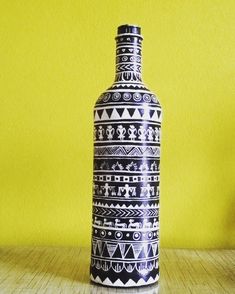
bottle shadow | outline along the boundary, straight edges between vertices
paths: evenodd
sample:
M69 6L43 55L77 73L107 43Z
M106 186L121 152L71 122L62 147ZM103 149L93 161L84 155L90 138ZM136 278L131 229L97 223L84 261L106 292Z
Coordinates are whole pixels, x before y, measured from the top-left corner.
M9 257L1 259L1 263L7 264L11 270L7 273L11 276L11 272L17 272L17 276L22 276L26 273L30 273L34 276L39 275L44 276L46 275L50 277L46 287L50 288L55 281L57 277L62 288L63 282L70 286L78 289L81 287L83 293L97 294L114 293L131 293L158 294L158 288L157 284L150 286L146 286L138 288L119 288L105 287L90 281L89 272L90 259L89 261L90 252L88 248L64 247L9 247L8 249L4 249L4 255ZM25 285L21 285L23 288Z

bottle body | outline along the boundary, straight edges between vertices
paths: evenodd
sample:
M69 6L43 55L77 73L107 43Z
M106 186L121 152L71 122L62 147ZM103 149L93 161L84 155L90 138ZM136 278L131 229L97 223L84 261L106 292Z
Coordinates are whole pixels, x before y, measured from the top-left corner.
M93 194L93 214L90 275L92 281L108 286L121 287L129 287L147 285L156 282L159 277L159 204L160 164L160 137L162 112L161 107L155 95L145 87L135 74L122 71L111 88L104 92L97 101L94 110L94 151ZM122 45L117 48L117 57L127 60L132 55L128 56L129 49L133 49L126 40L128 36L124 35L122 39ZM117 66L125 67L128 62Z

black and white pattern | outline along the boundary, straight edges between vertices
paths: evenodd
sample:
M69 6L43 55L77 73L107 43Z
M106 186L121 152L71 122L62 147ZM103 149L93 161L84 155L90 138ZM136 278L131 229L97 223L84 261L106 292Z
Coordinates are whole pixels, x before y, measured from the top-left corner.
M96 103L94 111L94 157L93 194L91 263L90 268L91 280L104 285L118 287L127 287L147 285L156 282L159 277L159 215L160 151L161 127L162 114L161 107L157 98L142 82L141 75L141 44L142 40L139 27L125 25L118 28L116 58L116 75L114 84L100 96Z

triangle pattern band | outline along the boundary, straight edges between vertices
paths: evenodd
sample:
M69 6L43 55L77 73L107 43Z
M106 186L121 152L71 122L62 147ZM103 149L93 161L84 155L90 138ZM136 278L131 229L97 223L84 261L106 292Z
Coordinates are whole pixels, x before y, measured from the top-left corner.
M131 205L121 204L112 204L114 203L108 204L106 203L105 205L104 203L97 201L95 201L94 204L94 206L100 207L111 208L120 208L137 209L146 209L155 208L159 208L159 204L155 203L149 204L138 204L134 205L130 204Z
M150 146L141 146L135 147L137 146L126 145L128 146L95 146L94 149L94 155L97 156L140 156L140 157L144 156L155 157L160 156L160 147Z
M141 106L130 106L126 107L120 106L110 107L112 106L107 106L105 107L97 107L94 112L94 119L96 122L99 121L104 121L109 119L112 120L128 119L137 120L142 120L144 119L159 122L161 122L162 118L162 112L160 108L156 107L149 107L145 108Z
M105 257L111 259L122 259L122 262L125 262L125 259L131 259L135 260L144 258L145 259L159 256L158 255L158 243L156 242L152 243L132 244L128 244L114 243L106 241L97 240L93 240L92 247L92 252L95 258L96 257Z
M103 282L98 275L95 279L91 273L90 278L93 282L94 282L105 285L109 286L118 287L134 287L138 286L149 285L154 283L158 281L159 279L159 275L155 275L157 276L155 278L151 277L146 281L142 278L140 278L136 283L134 280L130 279L125 283L124 283L119 279L117 279L113 284L109 278L106 278Z

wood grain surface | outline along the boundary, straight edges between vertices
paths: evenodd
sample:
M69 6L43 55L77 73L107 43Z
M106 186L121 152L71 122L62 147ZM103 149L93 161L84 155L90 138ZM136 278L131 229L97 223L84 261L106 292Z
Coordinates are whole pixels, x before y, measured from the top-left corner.
M0 294L23 293L23 294L40 293L53 293L57 294L64 293L94 294L119 293L169 294L199 293L201 294L214 293L219 294L228 293L230 294L235 293L235 250L195 250L173 249L161 249L160 254L160 282L156 285L137 288L121 289L104 287L90 283L89 278L89 264L90 250L86 248L62 247L5 247L0 249Z

